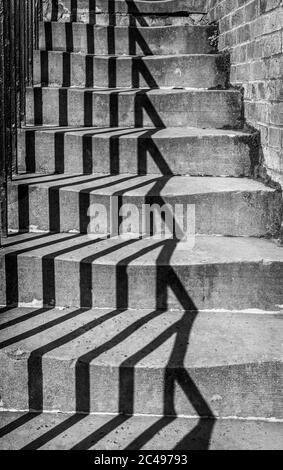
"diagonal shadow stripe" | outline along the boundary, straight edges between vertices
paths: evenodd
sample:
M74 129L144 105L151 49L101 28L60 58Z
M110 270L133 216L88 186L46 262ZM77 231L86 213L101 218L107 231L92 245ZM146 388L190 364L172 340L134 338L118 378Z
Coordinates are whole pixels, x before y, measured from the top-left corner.
M120 415L115 418L75 446L74 449L84 449L89 448L129 419L124 413L133 414L135 386L134 379L134 367L140 360L173 335L177 338L166 370L164 380L164 413L172 413L172 421L177 416L174 404L175 385L179 384L200 416L211 416L212 423L214 418L212 413L196 386L184 368L184 360L193 323L197 313L197 309L172 268L170 266L170 260L176 246L175 242L169 243L163 243L163 249L157 261L156 290L156 311L135 324L135 328L139 328L151 318L168 308L168 289L170 288L179 300L184 310L195 311L190 322L187 312L183 318L130 358L123 362L120 367L119 400ZM43 399L43 387L42 356L50 350L59 347L66 342L70 341L86 331L84 326L83 332L79 329L74 332L47 345L32 353L29 362L29 375L30 409L42 409ZM125 339L135 331L133 327L129 327L108 342L79 359L77 363L76 374L76 380L79 385L76 391L77 409L82 408L90 411L90 397L89 364L92 356L96 357ZM142 250L131 257L125 259L117 265L116 271L117 297L117 310L107 315L115 316L121 314L121 308L127 308L129 291L127 267L131 261L144 254L147 250ZM164 127L164 124L158 115L145 91L139 91L135 101L135 123L139 128L143 123L143 111L147 112L156 127ZM81 302L88 298L92 305L90 294L92 282L91 264L96 258L91 256L81 262ZM129 49L135 53L138 45L144 53L152 54L141 33L135 28L129 29ZM137 445L142 447L148 440L152 436L168 424L168 419L162 418L157 426L153 427L148 433L140 437ZM56 436L81 420L80 416L76 415L60 425L55 430ZM38 440L32 443L37 449L54 436L54 430L50 430ZM139 80L140 73L153 85L152 78L137 60L138 65L135 80ZM114 111L112 124L117 121L118 105L118 91L112 100L112 107ZM153 154L165 171L169 171L151 143L151 149L146 150ZM193 433L191 432L177 446L189 445L192 440ZM203 446L207 448L212 430L207 427ZM113 49L113 39L110 35L114 29L108 31L108 47ZM161 191L162 183L156 181L155 189ZM128 7L135 8L135 4L127 1ZM94 328L92 322L86 328ZM151 200L153 192L146 197ZM149 252L157 247L148 247Z
M30 357L29 362L29 384L30 404L33 408L35 406L42 410L43 407L43 379L42 362L44 355L74 340L107 321L119 316L122 312L119 310L115 310L104 315L67 334L34 351ZM29 444L25 449L35 450L41 447L81 420L85 418L86 414L79 413L70 418L65 421ZM83 313L85 309L81 311L77 311L77 315Z
M14 319L2 324L0 324L0 331L17 325L24 322L37 317L44 313L48 312L49 310L50 309L43 308L38 310L33 311ZM12 309L7 309L7 311L10 310ZM0 309L0 314L2 313Z
M30 410L43 411L43 395L44 391L43 384L43 357L48 353L84 335L88 331L121 314L121 311L114 311L104 315L100 318L92 321L63 336L32 352L28 361L28 377L29 399L29 406ZM84 313L86 309L80 309L73 313L73 318Z
M135 97L134 108L134 119L135 121L134 126L138 128L140 127L144 127L144 112L146 112L149 117L156 128L166 128L165 124L159 115L151 102L149 97L147 94L147 90L142 89L136 92Z
M116 316L121 314L120 310L109 313L98 319L96 319L68 334L32 352L28 361L28 374L29 378L28 382L29 386L29 405L30 410L43 410L43 380L42 359L45 354L75 339L84 334L89 330ZM64 321L67 321L81 314L86 310L81 309L64 316L49 323L43 326L49 328L56 326ZM42 331L43 325L42 327L26 333L30 335L36 334ZM111 250L106 250L97 254L92 258L97 258L107 253ZM121 246L112 247L111 251L114 251ZM128 244L128 242L122 245Z
M49 352L75 339L84 334L89 330L94 328L105 321L120 315L123 312L119 309L105 315L103 318L97 319L66 335L33 352L29 362L29 395L33 397L31 401L30 400L31 409L41 409L43 404L43 383L42 360L43 356ZM40 447L49 441L52 435L52 439L62 433L62 429L68 429L69 420L65 425L60 424L52 430L47 433L38 440L30 443L28 448L33 449ZM81 413L82 409L89 409L89 398L85 398L85 394L81 394L81 391L77 390L76 398L77 400L77 407ZM91 274L90 272L88 280L81 281L81 297L84 298L92 282ZM89 381L88 379L89 375L88 368L83 367L83 373L82 382L79 381L79 374L82 372L76 374L76 383L78 384L83 383L85 388ZM94 258L99 257L99 254L88 258L81 262L81 266L94 260ZM121 244L124 246L136 242L131 240ZM107 345L104 347L109 349L112 345ZM132 329L124 334L127 334L131 333ZM100 430L97 436L101 435ZM120 341L120 337L115 340ZM87 393L87 397L89 397L89 393ZM81 273L81 280L83 276ZM77 362L78 365L80 359Z
M6 303L9 305L18 305L19 299L19 289L18 266L18 256L40 249L50 247L62 242L71 240L75 239L79 237L79 235L72 236L68 236L55 240L51 241L47 235L46 242L38 245L33 246L29 246L25 248L9 252L4 254L5 262L6 284Z
M138 148L137 159L138 173L139 175L148 174L147 167L147 158L148 154L149 154L163 175L169 175L173 176L173 172L170 168L157 146L153 140L153 136L160 130L158 129L148 129L143 134L138 137Z
M157 307L168 307L168 287L172 289L184 309L191 311L190 316L186 312L181 320L164 332L150 344L133 356L129 358L121 365L120 370L122 375L122 367L127 367L133 371L135 365L150 352L166 341L173 334L176 336L174 346L169 360L165 370L164 381L164 416L172 417L171 421L162 418L132 442L126 449L140 449L165 427L177 417L177 413L174 406L175 392L175 384L178 383L181 387L192 405L200 417L199 421L196 427L176 445L176 450L190 450L191 448L204 449L208 449L215 421L215 418L212 411L206 402L201 393L189 375L184 364L184 360L189 343L189 339L193 324L198 314L196 307L188 295L178 278L169 264L174 250L175 242L172 242L169 248L164 247L159 256L157 263L157 277L156 281L157 299ZM132 372L132 389L134 392L134 375ZM129 406L128 396L124 403ZM120 384L123 384L123 379L120 375ZM164 273L164 264L166 261L165 269L168 273ZM201 439L196 440L196 436L201 436ZM126 381L128 389L129 376ZM202 420L203 416L210 419ZM132 393L132 407L133 405L133 391Z
M54 428L51 429L38 438L20 449L25 451L30 450L36 450L42 447L47 443L51 441L59 435L68 430L86 418L86 416L82 414L75 414Z
M113 186L119 185L121 183L134 180L138 178L137 175L128 176L119 180L115 180L108 184L107 184L86 190L87 189L82 190L79 195L80 217L80 232L85 234L90 223L90 217L88 214L88 210L91 204L90 201L91 192L94 190L98 190L107 188ZM123 190L118 190L113 193L110 197L113 201L113 198L118 198L118 204L117 215L119 219L119 227L121 222L119 215L120 210L123 204L123 195L128 191L136 190L145 186L151 183L155 183L162 177L154 176L153 178L144 182L135 185L131 185ZM112 214L110 215L116 216L116 214Z
M183 363L189 340L189 336L195 319L197 315L197 310L195 306L175 274L170 273L169 281L162 265L167 260L168 264L177 244L173 241L169 247L164 246L157 263L157 307L168 308L168 286L172 289L184 308L193 312L191 319L186 312L182 319L170 327L157 338L126 361L120 367L119 391L120 401L119 409L121 415L133 416L134 410L134 367L139 361L165 342L173 335L177 335L172 354L165 372L164 395L164 416L172 415L172 420L162 418L146 432L137 438L134 444L142 448L153 436L176 418L177 414L174 408L174 390L176 381L182 387L191 403L200 416L208 416L212 419L204 421L200 419L198 425L179 443L177 448L182 448L186 445L190 446L195 436L202 432L202 439L201 448L208 448L214 423L214 416L198 389L185 370ZM98 430L95 433L77 445L78 449L89 449L93 442L92 438L99 435ZM127 275L123 265L124 275L124 286L119 285L125 290L127 283ZM130 256L127 260L123 260L124 266L132 260ZM117 277L119 283L122 277L120 271ZM171 269L166 266L167 271ZM180 339L180 330L182 335ZM179 367L175 368L178 363Z
M112 420L101 427L89 436L74 446L71 450L84 450L88 449L92 447L108 435L113 431L122 425L131 418L126 416L118 415L112 419Z
M155 311L138 320L112 338L93 350L80 357L77 361L76 368L76 382L77 412L89 413L91 411L90 402L90 374L89 367L91 362L95 359L124 341L147 323L161 315L163 312L159 311ZM128 412L123 414L129 414ZM122 313L120 309L118 310Z
M29 412L12 422L8 424L0 429L0 438L1 438L11 433L16 430L30 421L31 421L41 414L42 413L33 413Z
M0 343L0 349L4 349L7 347L32 337L36 335L61 324L76 317L84 312L84 308L79 310L73 311L67 314L55 319L41 325L25 332L11 338Z
M151 89L159 88L158 84L149 70L143 59L143 57L139 56L137 56L132 58L132 67L131 73L132 81L132 85L135 89L140 87L140 76L142 76L147 86Z
M132 451L133 450L139 450L143 448L145 444L149 442L165 428L175 421L176 417L163 417L158 420L158 421L148 428L136 438L129 444L126 446L124 450Z

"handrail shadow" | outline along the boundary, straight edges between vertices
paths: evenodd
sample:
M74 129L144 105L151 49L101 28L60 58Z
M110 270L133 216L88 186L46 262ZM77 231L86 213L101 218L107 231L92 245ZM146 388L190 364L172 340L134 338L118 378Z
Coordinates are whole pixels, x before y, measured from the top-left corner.
M153 319L157 318L169 309L168 293L170 289L177 299L183 313L182 317L134 354L119 365L119 414L103 426L73 446L73 450L89 449L114 430L133 417L135 412L135 369L140 361L166 342L170 338L175 337L174 345L164 371L163 392L163 417L128 445L127 449L140 449L152 440L156 434L179 417L175 406L176 386L180 386L198 416L198 424L174 447L179 450L208 449L216 418L202 394L186 368L185 360L193 326L198 315L198 308L178 277L171 263L178 242L174 239L159 242L141 249L119 261L116 266L116 305L114 310L32 351L28 360L28 378L29 412L14 422L0 430L0 437L10 433L44 411L44 392L43 361L46 354L82 336L85 332L125 313L129 307L129 265L134 261L158 248L160 251L155 263L156 277L156 290L155 309L115 335L108 341L77 358L75 369L75 389L76 413L60 424L25 446L24 450L40 448L85 418L91 411L91 394L90 365L92 361L124 341ZM138 90L135 95L134 116L134 126L139 128L144 126L144 111L149 115L154 127L138 139L138 174L146 174L147 170L146 158L149 152L162 173L172 177L172 172L152 138L159 128L165 128L165 124L154 107L146 90ZM90 256L80 261L80 308L1 344L2 348L47 330L79 316L88 309L94 308L92 295L93 277L93 263L99 258L131 245L135 246L136 240L128 240ZM55 267L56 257L100 241L99 240L76 244L71 248L58 250L44 257L42 261L44 304L53 306L56 298ZM18 299L17 259L25 250L15 252L6 258L7 280L6 291L12 287L7 300ZM150 88L157 88L157 83L140 57L132 60L132 85L139 87L141 74ZM49 190L50 218L51 228L55 231L60 231L59 189L69 186L67 182ZM135 56L138 46L145 56L153 54L138 28L129 27L129 54ZM110 100L110 127L119 127L119 91L111 91ZM151 203L153 198L163 206L164 202L160 195L166 179L155 177L152 181L156 184L145 197L146 203ZM65 126L68 120L67 109L67 91L63 88L59 93L60 126ZM42 90L38 87L35 91L34 110L36 123L43 124ZM119 175L119 135L112 139L112 148L110 155L113 169ZM112 24L107 31L108 51L111 55L116 53L115 32ZM85 93L85 125L89 125L92 120L92 101L88 92ZM108 83L116 86L116 67L114 58L110 60L111 69ZM66 25L66 42L68 51L73 49L72 36L72 25ZM142 26L146 26L134 2L126 0L128 4ZM88 27L88 52L94 53L93 28ZM46 24L47 45L52 46L52 27ZM87 205L82 201L84 196L80 195L80 221L83 219ZM76 19L77 1L72 3L72 20ZM58 147L63 150L64 130L60 135ZM118 197L121 205L125 190L117 192L114 196ZM91 137L91 133L84 139L84 153ZM24 207L22 218L27 218L28 207ZM27 318L40 315L43 310L39 310ZM10 327L21 322L12 321L5 326ZM58 15L56 4L51 18ZM61 165L57 161L57 168L63 170ZM84 170L87 164L85 160Z

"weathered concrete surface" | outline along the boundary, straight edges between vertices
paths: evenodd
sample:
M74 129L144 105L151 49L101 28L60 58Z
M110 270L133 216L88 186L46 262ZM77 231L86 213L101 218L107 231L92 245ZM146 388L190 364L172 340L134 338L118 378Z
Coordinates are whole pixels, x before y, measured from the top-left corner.
M72 234L36 236L23 235L9 239L0 257L0 282L1 304L20 302L25 304L37 301L48 305L85 307L120 308L166 308L189 309L194 305L199 309L242 309L258 308L264 310L280 310L283 304L283 249L271 240L204 236L199 236L193 249L185 245L176 247L173 240L122 240L113 238L108 240L93 240L88 235ZM8 274L6 282L5 266ZM168 298L166 293L168 285Z
M283 418L282 397L282 314L230 313L226 312L196 313L170 311L69 310L53 310L15 309L1 313L1 391L2 407L6 409L27 409L29 404L32 409L39 411L43 408L50 411L126 413L209 417L268 418Z
M128 128L124 129L106 128L44 128L40 127L32 128L27 127L18 130L18 167L21 172L53 173L55 170L69 174L92 173L100 173L109 174L114 166L113 162L117 162L114 171L124 174L148 174L206 176L252 176L257 163L257 155L255 151L253 134L243 131L190 128L170 128L153 130L149 128L137 129Z
M26 448L32 450L71 450L75 448L83 450L150 450L154 449L165 450L204 450L206 430L209 424L206 420L200 422L196 419L186 419L178 418L173 420L156 417L128 417L94 415L86 416L59 414L47 414L35 415L24 413L14 413L2 412L0 418L2 425L8 432L0 441L0 450L20 450ZM283 424L279 422L229 420L218 420L214 425L208 450L282 450L282 440ZM199 425L198 430L194 440L187 435ZM16 429L9 432L15 425Z
M124 56L96 56L77 53L69 53L46 51L34 51L34 85L84 87L104 87L108 82L110 87L149 87L153 88L168 87L213 88L225 88L228 77L228 71L225 64L225 57L214 54L204 54L134 57ZM108 74L111 67L115 72L115 79Z
M231 90L203 90L191 89L187 90L173 89L168 90L160 89L131 89L119 88L112 90L107 88L95 89L34 87L35 88L27 88L26 103L26 125L67 126L128 127L152 127L156 128L171 127L229 128L243 128L242 109L242 96L239 91Z
M95 223L88 218L88 214L94 204L102 204L108 211L108 220L97 229L97 233L110 233L111 220L110 211L113 196L119 197L120 205L134 205L141 216L143 204L167 204L173 208L178 204L195 206L195 233L200 234L217 234L225 236L252 236L256 237L269 236L279 236L282 217L282 195L279 191L269 188L258 182L247 179L179 176L171 177L149 176L109 175L97 174L93 175L71 176L62 180L62 175L46 176L30 175L17 177L9 188L9 225L12 230L32 230L90 233ZM133 230L133 219L131 231L142 233L142 219L139 215L138 226ZM20 212L27 206L26 224L24 227ZM54 228L54 218L59 218L58 227ZM136 212L131 212L134 218Z
M123 27L119 26L111 27L93 25L78 23L65 23L52 22L50 23L39 23L39 50L49 50L75 52L80 52L99 55L109 55L107 54L127 55L200 54L213 53L215 50L210 39L215 34L215 28L211 26L200 25L196 25L148 27ZM111 30L111 40L108 38Z
M52 86L27 89L27 124L41 127L20 130L20 170L60 173L42 177L32 174L17 179L10 188L10 229L65 230L73 233L31 233L9 237L0 253L0 304L32 306L36 308L3 308L0 312L0 417L2 423L0 448L173 448L189 450L195 448L282 448L282 375L283 249L272 240L246 237L276 235L281 223L281 201L278 192L248 179L218 178L214 176L257 176L259 155L257 137L244 130L242 94L234 89L226 90L228 61L215 53L215 27L205 26L204 1L80 1L71 12L71 1L54 2L53 12L45 1L44 22L40 26L40 51L35 52L35 84ZM84 234L90 221L86 212L93 201L108 205L112 195L119 196L121 202L191 203L196 205L196 231L215 235L197 236L194 244L177 244L174 240L95 238ZM5 413L4 410L52 410L54 414L36 416ZM189 89L161 90L157 87L185 87ZM108 416L86 416L91 412L112 414ZM140 176L151 173L165 174L169 177ZM83 414L62 416L58 411ZM222 237L214 234L246 236Z
M71 0L64 0L57 2L58 5L55 9L52 0L43 0L43 16L45 21L72 21L91 22L103 15L103 13L118 14L133 14L137 15L142 14L159 14L169 13L174 14L179 12L184 13L206 13L206 0L167 0L159 1L158 3L138 0L134 2L132 0L128 1L122 0L115 1L103 0L95 0L95 9L92 9L89 0L80 0L76 9L72 9L71 4Z
M133 27L137 26L142 27L178 26L183 26L188 25L192 26L201 25L207 25L208 21L206 15L202 13L189 13L187 12L182 16L175 13L171 14L163 14L161 15L148 13L144 14L124 13L108 14L110 13L97 13L86 11L78 12L77 16L74 13L74 19L80 23L91 24L99 26L120 26ZM73 17L69 12L65 12L62 9L61 14L58 10L58 16L61 15L58 21L60 22L67 23L73 22ZM51 11L49 11L44 18L44 21L51 22ZM55 14L52 20L55 21Z

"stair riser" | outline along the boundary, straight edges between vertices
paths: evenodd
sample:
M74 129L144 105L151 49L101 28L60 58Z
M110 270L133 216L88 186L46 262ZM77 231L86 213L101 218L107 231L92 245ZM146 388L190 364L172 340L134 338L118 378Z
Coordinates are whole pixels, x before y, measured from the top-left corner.
M111 28L99 26L87 25L80 23L41 23L39 27L39 49L42 50L76 52L81 52L90 54L103 55L113 54L122 55L145 55L184 54L208 54L214 51L214 47L210 43L209 39L214 33L214 28L207 26L174 26L155 28L131 28L123 27Z
M194 416L198 414L179 385L175 381L174 408L170 404L174 401L170 399L172 383L169 372L166 383L165 369L140 367L118 368L113 366L79 365L74 366L74 362L45 357L31 360L27 368L27 359L14 360L2 353L1 358L2 395L6 409L28 409L28 368L31 376L38 375L39 366L42 362L44 409L50 411L70 412L127 413L164 415L164 388L167 384L167 405L168 413L176 413L180 415ZM195 369L186 369L186 373L195 385L213 414L218 417L272 417L283 418L280 396L276 392L280 379L280 363L259 363ZM41 401L36 399L40 392L40 381L37 390L33 390L33 403ZM75 389L80 393L76 402ZM175 373L172 369L171 376Z
M53 256L42 259L35 254L31 257L23 253L19 256L6 255L6 263L4 257L0 258L1 278L0 276L1 290L0 305L32 304L36 301L37 305L43 304L49 306L68 307L122 308L153 309L188 309L187 301L182 305L168 287L172 276L172 269L164 266L136 264L132 265L94 264L87 262L80 263L74 260L70 261L56 255L55 247L55 262ZM205 264L182 266L174 266L174 272L196 308L200 310L224 309L231 310L259 309L261 310L278 311L283 304L283 275L281 262L258 263L240 261L236 263ZM5 265L10 275L6 284ZM168 298L164 295L168 288ZM43 279L45 280L43 293ZM14 279L18 279L18 285Z
M64 0L63 6L56 0L47 0L44 5L43 10L44 19L48 21L52 20L54 21L61 20L81 21L85 22L90 18L92 19L95 13L124 13L122 14L133 13L158 14L184 12L191 13L205 13L207 10L206 0L164 0L157 3L145 1L134 1L117 0L119 1L99 0L92 1L86 0L80 0L79 4L70 0Z
M239 92L223 91L175 91L163 93L163 91L147 94L143 93L139 94L131 90L118 92L88 91L77 89L27 88L26 119L27 125L77 126L118 127L174 127L187 126L209 128L239 128L243 126L242 115L242 97Z
M209 88L224 88L227 82L224 57L213 55L204 55L158 58L138 58L134 60L130 58L115 58L95 57L89 55L36 51L34 57L34 85L42 85L84 87L104 87L106 83L110 88L121 87L147 88L174 87Z
M169 204L174 208L176 204L189 205L195 206L195 214L196 234L217 234L225 236L252 236L256 237L269 236L275 236L279 231L281 220L281 194L274 192L267 193L259 192L249 193L225 192L216 194L210 193L201 195L181 196L150 196L146 197L129 195L122 196L123 192L130 191L133 183L129 183L128 190L120 191L119 204L134 204L140 213L140 233L142 233L142 205L147 204ZM20 230L92 233L94 221L88 216L94 204L101 204L106 208L108 216L108 223L107 228L101 225L97 233L110 233L111 198L107 195L99 194L80 193L78 183L71 184L65 190L63 181L61 190L59 184L56 190L56 183L53 188L23 185L10 187L9 200L9 227L14 231ZM68 186L68 182L64 184Z
M80 132L73 132L39 131L20 129L18 135L18 167L20 171L46 173L55 171L69 173L111 173L182 175L189 175L196 176L200 175L223 176L248 176L252 174L252 139L248 137L229 137L223 136L195 137L155 138L154 133L146 140L147 129L131 137L133 130L125 131L126 137L120 137L115 132L91 129L82 136ZM114 169L114 161L119 161Z
M69 23L75 20L79 23L91 24L99 26L108 26L155 27L164 26L207 25L207 19L205 15L201 14L184 14L183 16L174 14L162 15L155 15L149 14L140 15L121 13L114 14L104 13L95 13L87 11L80 11L76 14L72 15L68 12L60 17L60 22L65 22ZM44 21L50 22L50 21L56 21L55 14L53 19L50 11L44 17Z

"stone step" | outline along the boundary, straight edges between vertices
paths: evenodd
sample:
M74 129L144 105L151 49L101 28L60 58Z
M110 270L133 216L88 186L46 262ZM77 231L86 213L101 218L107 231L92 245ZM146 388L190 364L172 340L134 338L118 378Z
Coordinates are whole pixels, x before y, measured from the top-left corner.
M176 89L164 90L132 89L118 88L114 90L109 88L95 89L36 87L28 87L26 94L26 125L62 126L111 127L179 127L188 126L204 128L243 128L242 103L242 94L235 90L216 90Z
M153 4L153 8L149 9L147 4L143 3L147 8L140 9L140 3L126 3L125 1L117 3L107 1L99 4L98 8L93 8L89 0L84 3L79 5L71 4L71 1L64 2L64 4L56 2L51 6L51 0L46 0L43 6L43 20L47 22L55 21L62 22L76 22L106 26L136 26L145 27L149 26L188 25L208 24L208 19L204 7L202 7L201 2L189 4L184 2L176 1L164 4L160 1L157 8L161 11L156 11L157 4ZM164 11L166 6L167 12Z
M181 451L179 450L282 450L281 440L283 425L281 421L228 419L214 421L212 433L211 430L212 426L209 420L193 418L162 418L158 416L134 416L130 417L107 415L91 415L87 416L75 414L51 413L34 414L30 413L0 412L4 435L0 443L0 450L40 449L45 450L91 450L108 451L137 450L152 451L152 449ZM209 442L205 436L209 435Z
M192 206L189 224L195 224L194 233L230 236L251 236L255 237L274 236L279 234L282 216L282 196L280 192L265 186L261 183L247 179L179 176L172 177L156 176L139 176L119 175L113 176L97 174L91 176L71 176L67 178L59 175L51 176L28 175L17 177L9 188L9 228L14 231L22 230L41 231L93 233L94 226L98 234L110 233L112 220L111 212L116 218L124 205L125 219L134 233L142 233L142 212L144 204L163 206L168 205L170 211L168 217L173 225L175 205L183 205L182 214L186 214L188 205ZM100 221L94 216L100 204L106 209L107 213ZM132 220L126 219L126 213L131 210ZM176 222L185 228L185 224L178 218ZM117 219L121 225L123 219ZM116 199L117 207L113 205Z
M151 451L155 449L167 451L196 450L282 450L281 441L283 426L282 421L264 420L218 419L211 424L210 420L193 418L167 418L156 416L136 416L128 417L120 415L88 415L53 413L46 413L38 414L34 413L1 412L0 416L3 436L0 442L0 450L37 450L92 450L107 451L138 450Z
M200 25L194 25L154 27L109 27L79 23L40 22L39 27L39 50L78 52L100 55L136 55L201 54L211 53L215 51L211 38L215 35L215 28L212 26Z
M280 393L280 377L282 373L282 337L280 329L283 315L241 312L188 312L145 310L96 310L16 309L1 313L0 367L2 380L1 398L4 409L67 412L124 414L115 420L127 422L133 414L159 415L161 429L165 426L164 417L174 419L179 416L196 418L196 426L201 418L206 419L207 439L212 431L217 418L248 418L283 419L283 411ZM82 414L81 420L88 418Z
M64 0L64 3L59 3L58 0L46 0L43 3L43 17L45 21L72 21L95 23L102 16L106 14L115 15L126 15L130 14L135 16L146 15L173 15L180 14L184 15L201 13L203 15L206 11L206 0L161 0L157 2L153 1L149 2L145 0L125 0L112 1L106 0L80 0L79 2L70 0Z
M178 243L174 240L157 240L153 238L139 240L115 238L96 240L87 235L71 234L23 234L18 236L9 237L0 255L0 305L55 305L59 307L87 307L123 309L130 308L199 310L210 309L220 309L235 310L254 309L282 311L283 299L283 249L273 241L264 239L203 236L197 236L195 244Z
M97 56L74 53L35 51L34 56L34 85L68 87L104 87L106 83L111 88L122 87L137 88L142 87L159 88L166 87L215 88L224 88L228 86L228 71L225 56L208 54L192 55L148 56L144 57L130 56Z
M109 13L97 13L86 11L75 13L72 16L69 11L62 10L57 13L58 22L68 23L72 22L76 22L100 26L104 26L149 27L172 26L184 26L188 25L192 26L203 25L208 25L208 20L206 14L192 13L187 12L181 13L157 14L151 14L117 13L113 14ZM55 13L52 21L51 11L48 11L43 18L45 22L56 21Z
M142 174L209 176L227 176L236 177L254 175L254 169L258 163L257 135L242 131L217 130L213 129L207 130L192 128L141 129L123 128L118 129L112 128L47 128L41 127L31 128L27 127L18 130L18 167L20 172L54 173L69 173Z

